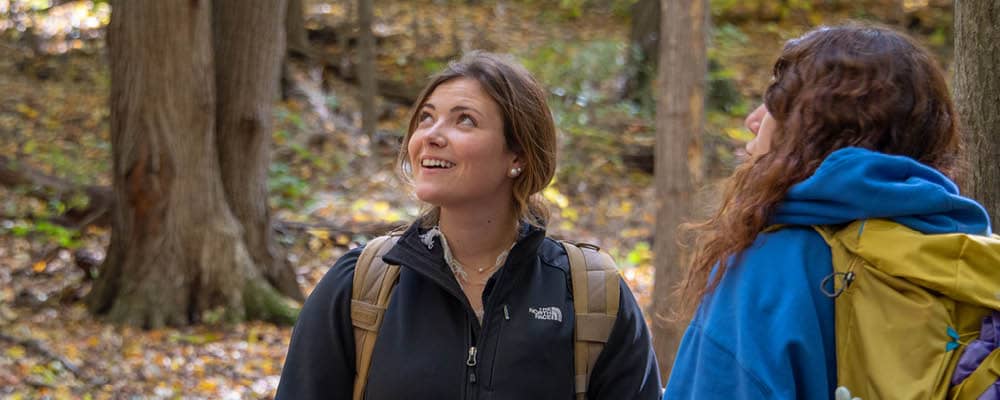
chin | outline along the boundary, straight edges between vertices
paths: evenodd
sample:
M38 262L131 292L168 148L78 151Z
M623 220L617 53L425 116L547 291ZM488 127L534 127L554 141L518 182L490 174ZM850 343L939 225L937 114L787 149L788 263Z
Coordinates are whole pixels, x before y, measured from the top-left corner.
M435 190L428 188L419 188L419 187L414 190L414 194L416 198L422 202L430 204L434 206L440 206L442 200L442 196Z

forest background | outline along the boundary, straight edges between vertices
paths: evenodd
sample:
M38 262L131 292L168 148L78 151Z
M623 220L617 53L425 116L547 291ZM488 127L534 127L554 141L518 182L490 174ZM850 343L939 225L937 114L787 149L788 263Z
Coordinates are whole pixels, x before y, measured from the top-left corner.
M656 135L655 73L645 38L656 37L656 0L404 0L340 1L301 0L301 38L290 28L279 93L275 93L267 185L273 232L305 296L343 252L416 216L420 206L395 179L392 163L406 124L408 108L427 77L467 50L481 49L512 54L545 84L560 134L560 162L555 182L543 193L554 212L549 234L597 244L616 258L622 274L652 320L654 292L654 238L657 220L654 159ZM112 6L104 1L0 0L0 398L114 398L136 396L155 398L270 398L275 390L292 328L269 322L227 322L224 311L203 313L195 325L115 323L89 312L86 300L97 280L111 241L110 205L104 202L113 183L110 109L111 75L106 37ZM743 159L742 146L752 135L741 125L745 114L757 105L770 78L771 64L785 41L818 25L857 20L889 25L916 36L952 75L953 3L945 0L711 0L708 34L705 124L687 161L693 183L691 220L713 209L715 183ZM373 12L375 91L365 82L363 41L357 23L367 2ZM378 122L368 131L363 121L368 114Z

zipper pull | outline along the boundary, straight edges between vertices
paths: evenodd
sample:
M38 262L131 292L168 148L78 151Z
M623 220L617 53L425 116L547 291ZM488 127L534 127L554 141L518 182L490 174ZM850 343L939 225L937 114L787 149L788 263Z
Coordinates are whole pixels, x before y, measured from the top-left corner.
M476 366L477 364L476 356L477 350L475 346L471 346L469 349L469 355L466 364L467 366L472 367Z
M508 307L505 303L503 306L503 309L505 320L510 320L510 316L509 314Z

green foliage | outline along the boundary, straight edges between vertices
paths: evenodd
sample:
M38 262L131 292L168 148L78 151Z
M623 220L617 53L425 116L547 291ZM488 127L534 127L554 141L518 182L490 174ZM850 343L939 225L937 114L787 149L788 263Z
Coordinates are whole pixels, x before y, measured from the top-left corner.
M597 12L602 13L611 13L616 16L621 17L625 17L629 15L631 6L639 0L521 0L521 3L549 12L553 12L551 15L559 19L570 20L579 18L583 16L587 13Z
M81 244L80 239L80 232L76 229L60 226L44 220L39 221L23 220L14 223L10 225L0 226L0 234L5 234L9 233L16 237L28 237L37 238L46 242L54 243L63 248L72 249L78 248Z
M613 91L614 81L624 72L626 44L621 41L609 40L598 40L587 42L553 41L522 56L522 62L540 81L548 84L551 93L563 101L575 102L582 107L591 103L607 101L609 97L608 93Z
M714 111L720 111L730 114L743 114L747 108L740 92L734 80L735 77L733 71L723 67L716 59L709 59L709 65L707 95L706 101L709 112Z
M292 173L290 168L287 164L276 162L272 162L269 168L268 186L270 195L270 202L273 207L289 209L296 209L305 206L308 199L311 193L309 182Z
M633 267L641 265L648 265L652 263L653 255L650 244L644 241L640 241L629 251L623 264L625 266Z

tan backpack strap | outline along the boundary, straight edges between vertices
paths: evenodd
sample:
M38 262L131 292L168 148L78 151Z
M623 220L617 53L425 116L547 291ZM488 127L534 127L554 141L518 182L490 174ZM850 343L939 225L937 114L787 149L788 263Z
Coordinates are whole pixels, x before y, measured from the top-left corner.
M575 390L577 399L585 399L591 371L609 336L616 320L620 301L619 276L613 259L595 246L583 244L578 245L567 242L562 242L569 258L573 291L575 319L574 363L575 367Z
M356 262L352 290L351 317L354 328L356 360L356 374L353 395L353 399L360 400L363 396L375 343L390 296L399 276L399 266L385 264L381 257L397 242L399 236L381 236L369 241Z

